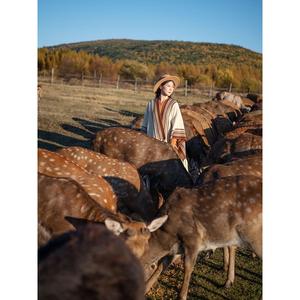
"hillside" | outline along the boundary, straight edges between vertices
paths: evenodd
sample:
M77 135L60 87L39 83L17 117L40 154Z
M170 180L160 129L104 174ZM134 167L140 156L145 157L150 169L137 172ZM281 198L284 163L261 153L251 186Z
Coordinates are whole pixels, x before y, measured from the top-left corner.
M113 61L120 59L130 59L145 63L157 64L161 62L165 62L173 64L195 64L202 65L213 64L227 66L238 64L247 64L257 68L261 68L262 62L262 54L254 52L248 49L239 46L223 44L209 43L200 43L177 41L151 41L120 39L102 40L64 44L59 45L47 48L57 49L65 48L77 51L84 51L93 54L110 57Z

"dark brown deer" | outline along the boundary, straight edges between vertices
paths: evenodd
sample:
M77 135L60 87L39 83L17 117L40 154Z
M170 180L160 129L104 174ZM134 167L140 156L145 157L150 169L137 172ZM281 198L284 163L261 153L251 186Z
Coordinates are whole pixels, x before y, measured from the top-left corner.
M71 179L49 177L49 176L39 174L38 189L38 217L39 225L38 229L39 239L39 246L43 245L52 238L67 231L74 230L74 225L64 219L68 216L90 221L105 223L107 227L117 235L122 235L131 249L138 257L141 256L147 246L150 233L158 228L166 219L166 217L154 219L148 226L143 222L133 221L129 218L119 213L114 213L104 208L94 201L84 189L75 181Z
M143 270L140 263L123 241L118 237L113 234L102 225L96 224L89 224L74 232L70 232L58 237L39 250L38 279L38 299L43 300L49 299L66 300L99 299L104 300L140 300L144 299L145 286L144 279Z
M154 138L150 137L143 133L131 129L116 127L105 129L97 133L92 146L94 151L102 153L110 157L131 163L136 167L142 176L146 175L150 177L151 187L157 189L163 196L166 199L171 192L178 186L192 186L193 182L191 177L184 167L181 161L170 145Z
M162 212L168 214L168 220L161 229L152 234L149 243L149 248L141 258L144 268L147 285L146 291L150 288L149 282L153 284L153 277L157 277L157 270L160 271L162 262L169 256L173 256L176 254L184 254L184 279L180 294L180 299L186 299L187 297L189 283L193 269L199 252L206 250L211 250L222 247L235 246L241 247L245 246L249 246L258 256L262 257L262 183L260 178L249 176L236 176L223 178L194 189L179 188L174 191L168 200Z
M222 163L230 161L234 158L239 158L247 156L251 154L260 153L262 152L262 138L261 136L245 132L241 134L234 138L220 138L212 147L208 155L208 164L215 163Z
M143 220L148 221L152 220L157 212L158 208L158 203L154 203L149 192L146 189L136 168L131 164L126 162L111 158L103 154L95 152L91 150L80 147L67 147L59 150L57 152L69 160L86 169L89 173L102 176L112 187L117 197L119 211L128 215L139 215Z
M70 178L78 182L84 189L89 195L92 198L103 207L112 211L112 212L116 212L117 206L117 200L116 196L108 182L100 176L91 174L86 170L80 166L68 160L60 154L43 149L38 149L38 172L42 174L55 177Z

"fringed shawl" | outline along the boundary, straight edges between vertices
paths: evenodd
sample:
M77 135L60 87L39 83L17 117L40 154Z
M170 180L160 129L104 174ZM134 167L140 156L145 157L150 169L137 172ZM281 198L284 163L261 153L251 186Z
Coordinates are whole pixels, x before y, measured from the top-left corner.
M179 106L177 102L171 98L169 98L161 103L156 99L151 100L148 104L144 115L144 119L142 127L142 130L150 136L165 142L170 143L172 138L176 138L178 141L177 145L178 147L178 155L182 160L186 158L185 142L186 138L185 130L183 121Z

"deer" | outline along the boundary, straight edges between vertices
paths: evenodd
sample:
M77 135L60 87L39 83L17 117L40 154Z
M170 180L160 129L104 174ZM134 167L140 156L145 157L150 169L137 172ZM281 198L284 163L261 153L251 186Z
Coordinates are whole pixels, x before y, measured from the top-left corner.
M248 107L244 104L244 103L241 96L237 95L234 94L230 92L222 91L223 92L218 92L215 97L214 100L219 101L223 101L221 102L229 106L236 106L238 110L239 109L242 109L248 112L252 109Z
M205 169L201 175L202 184L219 179L225 177L241 175L250 175L262 178L262 154L255 154L239 159L235 160L222 164L215 164L211 165Z
M144 299L145 284L144 281L143 269L138 259L130 250L123 240L115 235L103 225L94 223L82 226L76 231L66 233L57 237L39 250L38 255L38 299L43 300L49 299L66 300L96 299L107 300L140 300Z
M98 132L92 142L92 148L94 151L102 153L110 157L131 163L137 168L142 177L147 176L150 178L150 182L151 190L155 189L159 191L165 200L177 186L193 186L193 180L191 176L184 167L178 156L169 144L148 136L145 134L132 129L117 127L111 127Z
M77 164L67 159L63 156L58 153L49 151L44 149L38 149L38 172L45 175L56 177L66 178L70 178L78 182L93 199L103 207L108 209L112 211L112 212L116 212L117 208L117 200L116 195L111 187L107 181L100 176L91 174L86 170Z
M252 155L236 160L234 160L224 164L216 164L212 165L205 169L201 176L201 181L203 185L211 181L214 181L225 177L241 175L251 175L262 179L262 154L255 154L257 155ZM235 258L236 246L231 246L229 247L225 247L223 256L224 258L224 269L227 273L227 280L224 287L229 288L234 283L235 275Z
M141 217L143 220L148 221L152 220L157 212L159 204L159 200L162 201L162 199L156 199L153 200L149 192L145 187L141 178L135 166L127 162L117 160L100 153L81 147L65 147L57 151L60 155L82 167L92 174L102 176L112 187L117 197L117 210L128 215Z
M146 284L146 291L148 291L156 280L163 269L166 261L171 261L176 254L184 254L184 280L178 297L182 300L187 299L189 283L194 266L199 252L232 246L242 247L247 246L260 257L262 257L262 183L260 177L244 176L233 176L219 179L196 188L177 188L170 196L164 207L162 208L161 213L168 215L168 219L162 227L151 235L149 242L149 247L141 257L141 261L144 269Z
M262 152L262 137L258 135L246 132L232 138L222 137L213 145L208 154L207 159L207 164L216 163L222 163L230 161L230 160L247 156L251 154L260 153Z
M129 247L137 257L141 256L147 247L150 236L150 232L157 230L166 220L166 216L155 218L151 223L147 225L143 222L135 221L120 213L115 213L110 210L105 208L100 205L84 190L80 184L72 179L68 178L57 178L38 173L38 242L39 246L43 246L52 239L59 235L71 230L74 230L79 222L70 222L70 217L80 219L84 223L91 221L105 224L107 228L117 235L123 236L126 242ZM69 216L69 219L64 219Z

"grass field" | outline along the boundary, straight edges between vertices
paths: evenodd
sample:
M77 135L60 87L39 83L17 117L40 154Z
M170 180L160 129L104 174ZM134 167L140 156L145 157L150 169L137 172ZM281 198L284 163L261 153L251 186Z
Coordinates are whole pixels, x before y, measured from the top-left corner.
M143 114L147 102L153 98L153 94L146 92L137 93L127 90L111 88L95 88L61 85L43 84L41 98L38 105L38 146L50 150L55 150L61 147L70 146L78 146L89 147L90 141L98 130L112 126L128 126L135 116ZM206 259L200 254L192 276L189 291L188 299L233 299L237 300L248 299L260 299L262 291L262 265L260 259L252 258L252 254L247 250L238 249L236 261L236 280L233 286L228 289L222 288L226 280L226 275L223 270L223 250L217 249L211 258ZM147 299L176 299L183 279L183 266L180 264L171 268L161 275L158 282L147 295ZM175 99L182 103L204 102L210 99L194 96L187 96L175 95Z

